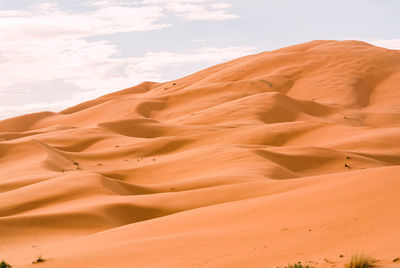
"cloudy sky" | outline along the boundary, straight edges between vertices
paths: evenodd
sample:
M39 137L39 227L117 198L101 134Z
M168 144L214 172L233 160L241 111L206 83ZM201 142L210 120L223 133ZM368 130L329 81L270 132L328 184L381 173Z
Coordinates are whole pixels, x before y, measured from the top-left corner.
M56 111L105 94L134 85L144 80L157 81L167 81L189 74L206 67L241 56L317 39L358 39L389 48L400 49L399 13L400 1L396 0L203 0L49 0L0 0L0 119L31 112L46 110Z

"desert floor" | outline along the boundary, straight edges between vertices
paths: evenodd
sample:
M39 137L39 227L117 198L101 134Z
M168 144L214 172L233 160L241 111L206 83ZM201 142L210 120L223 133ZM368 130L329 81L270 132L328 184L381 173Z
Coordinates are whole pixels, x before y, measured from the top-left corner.
M299 261L318 267L341 267L353 253L363 252L377 259L382 267L396 267L392 260L400 256L400 51L384 49L356 41L315 41L237 59L167 83L148 82L81 104L58 113L42 112L0 121L0 257L15 267L29 267L40 254L45 261L40 267L276 267Z

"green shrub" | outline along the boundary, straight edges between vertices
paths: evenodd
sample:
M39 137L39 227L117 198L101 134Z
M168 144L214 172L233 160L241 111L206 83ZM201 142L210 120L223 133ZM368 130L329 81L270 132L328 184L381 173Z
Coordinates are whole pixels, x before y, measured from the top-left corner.
M0 262L0 268L11 268L11 265L10 265L3 260Z

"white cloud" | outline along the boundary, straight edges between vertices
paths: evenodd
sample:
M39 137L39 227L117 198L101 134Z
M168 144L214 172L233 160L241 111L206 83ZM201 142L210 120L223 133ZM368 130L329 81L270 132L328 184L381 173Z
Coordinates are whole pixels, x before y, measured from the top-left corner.
M69 105L70 101L58 101L60 102L50 103L44 103L46 102L39 103L35 103L22 105L2 106L0 108L0 120L20 115L31 113L48 110L60 110L63 106L64 108L65 104Z
M101 1L96 1L85 3L83 3L83 5L99 7L115 6L128 5L136 5L139 3L135 2L126 1L110 0L99 0Z
M120 57L121 51L105 36L96 39L99 41L88 41L86 37L126 32L148 31L162 29L171 25L160 21L171 16L177 16L184 19L211 20L218 20L236 17L227 11L229 7L210 0L155 0L133 1L102 0L85 2L88 11L76 12L61 10L55 3L41 3L26 11L18 10L4 10L0 11L0 77L0 118L41 110L59 110L86 100L148 80L158 81L170 78L163 75L163 69L195 64L210 65L250 53L253 48L245 47L215 48L204 48L190 53L148 52L142 57ZM47 96L56 83L62 83L63 92L70 86L70 91L63 100L50 102ZM34 93L36 99L34 103L25 101ZM18 99L22 99L20 105L14 105ZM59 90L55 86L54 91ZM10 98L14 101L6 101Z
M106 7L127 6L131 6L152 7L161 8L166 14L179 17L185 20L211 20L215 21L220 20L234 19L239 17L238 16L227 11L231 8L231 4L212 0L153 0L131 1L107 0L99 0L86 3L83 5L106 8Z
M400 39L373 39L375 40L367 41L368 42L376 46L378 46L390 49L395 49L400 50Z
M208 48L201 48L190 54L180 53L163 52L153 53L151 52L147 53L145 57L141 58L136 58L132 59L134 64L128 65L128 70L135 72L145 71L146 72L151 73L159 69L166 67L173 67L186 64L193 63L205 63L214 64L231 59L246 55L254 51L255 47L238 47L212 48L206 47Z
M0 79L8 90L19 85L14 81L28 81L32 83L43 81L62 80L73 87L77 87L82 90L70 92L69 98L51 103L43 102L20 105L0 106L0 118L42 110L57 111L90 99L124 88L128 87L143 81L165 81L166 77L161 74L164 68L177 68L181 66L190 66L195 64L211 65L252 53L255 48L251 47L200 48L192 53L149 52L143 57L116 58L118 51L113 44L104 41L94 42L89 42L82 40L69 41L71 42L57 44L52 48L54 54L46 54L46 47L37 53L36 66L19 64L12 66L0 63ZM57 63L50 61L51 56L61 61ZM12 73L6 68L11 68ZM30 94L29 90L24 94ZM3 81L12 81L7 83Z
M0 39L9 41L24 41L33 39L56 38L80 38L104 34L111 34L121 32L128 32L158 30L169 26L169 25L157 22L165 16L161 7L153 6L128 7L122 6L116 6L102 7L93 11L78 13L69 13L58 9L56 5L52 4L41 4L29 12L9 11L1 15L0 20Z
M35 6L36 9L49 12L50 11L56 11L58 9L58 5L55 3L41 3Z
M31 13L27 11L17 10L0 10L0 18L2 21L2 17L14 17L23 16L27 16Z
M144 0L140 3L145 4L151 4L159 6L165 8L167 12L172 14L185 20L208 20L215 21L233 19L238 18L238 16L227 11L232 6L229 4L224 2L220 2L211 0Z
M211 8L218 9L226 9L231 8L232 5L227 3L222 2L220 3L213 3L211 4Z
M371 38L364 38L354 37L355 36L343 39L344 40L357 40L366 42L373 45L385 48L391 49L395 49L400 50L400 38L391 39Z

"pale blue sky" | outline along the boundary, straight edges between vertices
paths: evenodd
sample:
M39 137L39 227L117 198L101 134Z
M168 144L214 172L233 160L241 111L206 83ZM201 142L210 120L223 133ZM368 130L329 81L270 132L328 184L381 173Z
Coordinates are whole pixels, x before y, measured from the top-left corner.
M212 65L245 55L317 39L356 39L391 48L400 49L400 15L400 1L394 0L264 0L82 0L56 1L0 0L0 119L25 113L46 110L56 111L89 99L136 84L144 80L163 81L174 79Z

